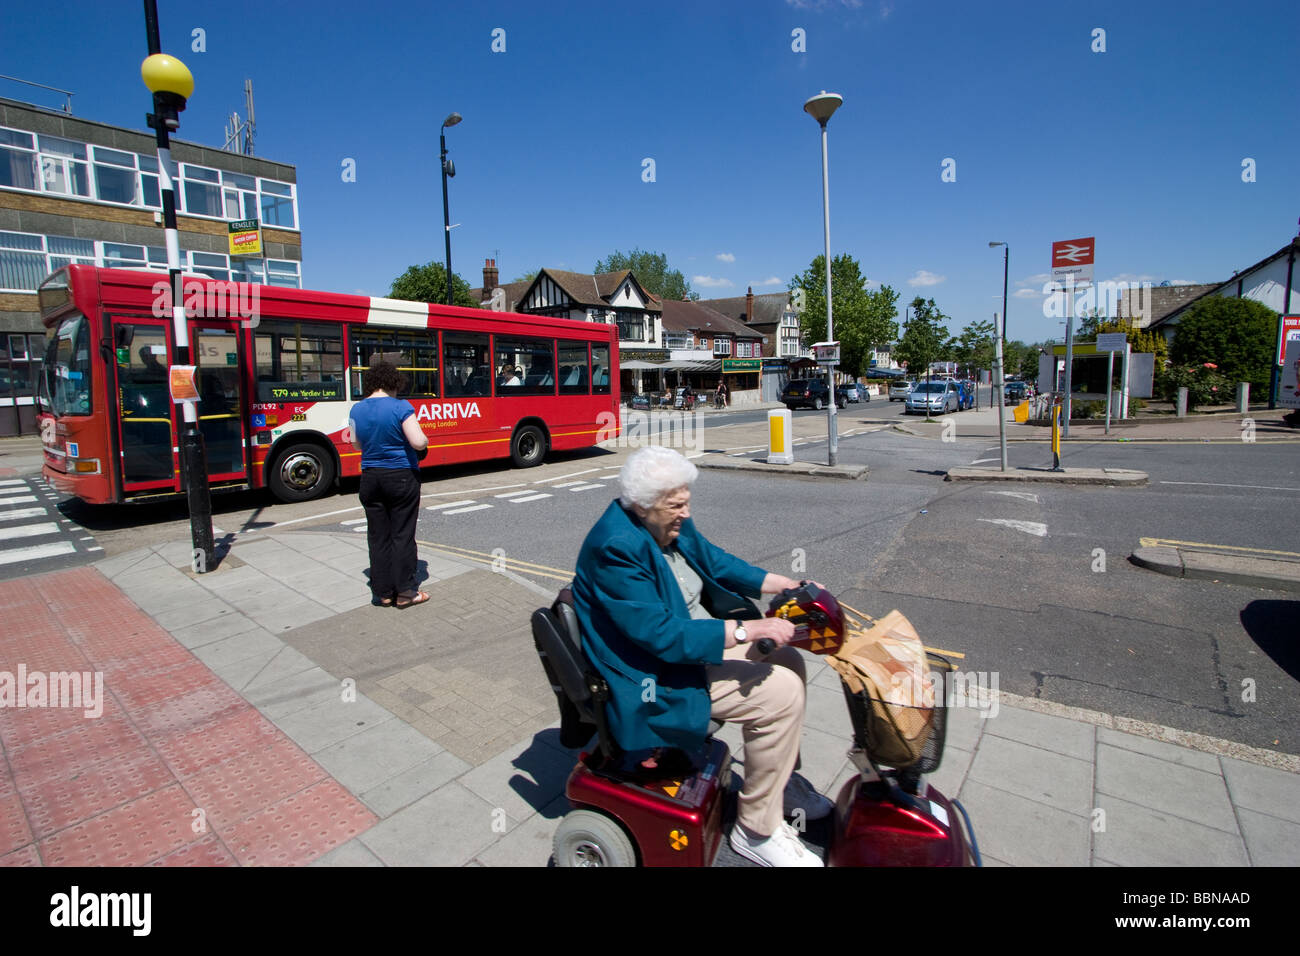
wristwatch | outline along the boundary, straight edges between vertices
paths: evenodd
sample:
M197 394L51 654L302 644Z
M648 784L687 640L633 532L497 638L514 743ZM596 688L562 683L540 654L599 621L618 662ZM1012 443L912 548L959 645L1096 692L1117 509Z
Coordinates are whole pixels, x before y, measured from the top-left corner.
M734 630L733 635L735 642L739 644L744 644L747 640L747 632L742 622L736 621L736 626Z

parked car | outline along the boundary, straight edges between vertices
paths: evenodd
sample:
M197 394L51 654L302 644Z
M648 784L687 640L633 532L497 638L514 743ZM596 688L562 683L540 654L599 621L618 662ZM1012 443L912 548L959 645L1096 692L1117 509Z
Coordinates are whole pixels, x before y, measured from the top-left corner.
M780 400L791 410L797 407L810 407L819 411L827 404L828 388L823 378L793 379L788 382ZM842 409L847 405L846 389L841 388L836 391L835 401L838 407Z
M890 401L905 401L916 383L910 380L906 380L890 385L888 395Z
M869 402L871 398L866 386L860 383L850 383L844 387L845 394L848 402L852 403Z
M1028 395L1028 387L1026 382L1022 381L1010 381L1004 384L1005 401L1007 404L1018 403L1026 399Z
M967 379L958 381L960 396L959 410L965 410L973 408L976 402L976 383L972 380Z
M905 403L905 413L937 413L944 414L957 411L960 407L959 385L954 380L934 380L930 382L918 382L911 391Z

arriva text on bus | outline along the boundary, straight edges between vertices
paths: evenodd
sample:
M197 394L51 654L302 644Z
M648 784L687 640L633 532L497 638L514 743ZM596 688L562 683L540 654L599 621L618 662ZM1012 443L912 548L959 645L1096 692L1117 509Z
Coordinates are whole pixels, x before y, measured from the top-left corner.
M256 328L260 320L260 288L257 284L206 279L183 279L183 304L187 318L240 318L251 328ZM171 287L167 280L159 280L152 285L153 299L152 314L158 318L170 317L173 309Z

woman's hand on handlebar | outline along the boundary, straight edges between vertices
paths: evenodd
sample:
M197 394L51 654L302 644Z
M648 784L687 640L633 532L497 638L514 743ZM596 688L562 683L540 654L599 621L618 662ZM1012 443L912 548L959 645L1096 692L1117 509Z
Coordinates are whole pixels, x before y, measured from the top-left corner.
M770 639L778 646L786 644L795 637L795 626L787 620L776 618L760 618L742 621L746 631L746 643L752 644L763 639ZM728 627L726 647L731 647L735 645L734 634L734 624Z

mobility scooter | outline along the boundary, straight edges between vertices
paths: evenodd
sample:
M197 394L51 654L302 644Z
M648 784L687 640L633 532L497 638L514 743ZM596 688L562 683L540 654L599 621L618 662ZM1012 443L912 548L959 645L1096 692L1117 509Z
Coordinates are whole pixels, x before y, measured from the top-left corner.
M717 855L724 836L724 808L731 776L729 747L712 736L721 725L714 721L703 747L696 753L670 749L624 752L611 735L604 715L609 688L582 652L580 627L567 587L551 607L535 610L531 620L534 642L561 709L561 741L567 747L582 748L595 736L595 748L583 751L565 786L573 810L561 822L554 839L554 860L560 866L710 866ZM853 729L853 746L848 755L860 772L844 784L836 802L826 864L835 866L980 866L978 849L966 810L925 782L941 760L946 722L944 678L952 667L939 655L927 654L933 691L922 708L890 704L839 667ZM827 591L807 582L772 599L767 615L785 617L797 626L793 645L817 654L834 654L849 635L843 607ZM771 652L771 642L759 642L760 651Z

